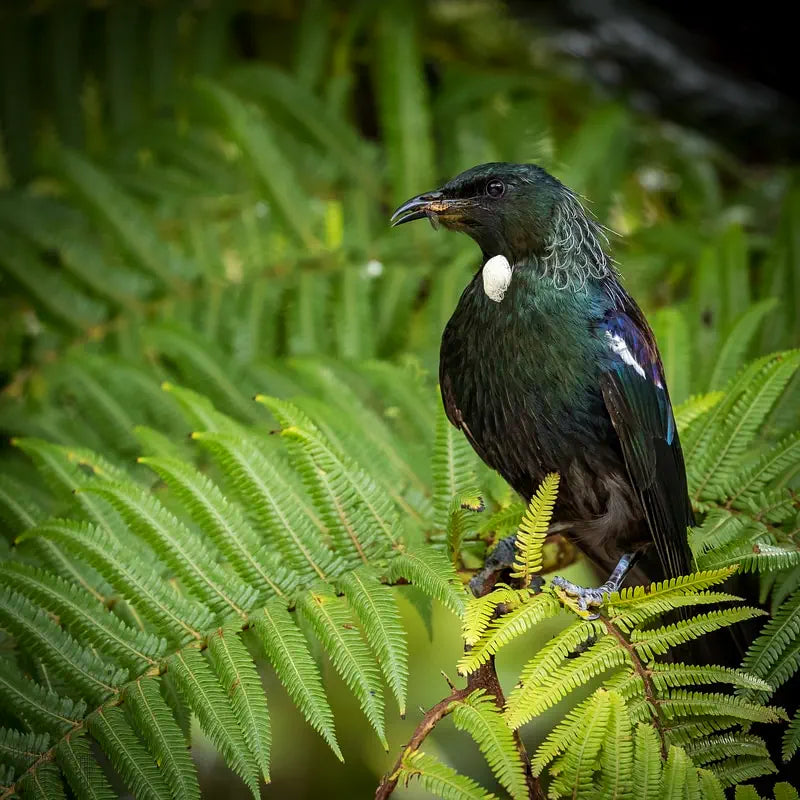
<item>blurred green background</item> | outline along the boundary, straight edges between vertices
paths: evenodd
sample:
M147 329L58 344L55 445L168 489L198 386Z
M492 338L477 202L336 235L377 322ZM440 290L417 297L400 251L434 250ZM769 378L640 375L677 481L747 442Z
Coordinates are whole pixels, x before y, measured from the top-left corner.
M800 187L784 153L748 164L701 130L634 109L622 85L615 92L592 81L592 67L558 45L557 31L492 0L308 2L97 2L5 3L0 11L0 317L0 425L5 435L26 434L96 449L128 463L141 449L132 427L146 422L170 430L161 402L151 401L161 379L174 380L207 393L223 411L252 422L259 418L249 398L257 391L286 396L314 393L306 356L353 362L388 359L402 363L423 383L434 383L440 333L476 264L476 250L467 238L437 234L422 225L392 233L386 221L395 205L480 161L536 161L587 198L591 210L613 231L612 246L628 287L648 312L662 349L674 403L723 385L743 358L800 342ZM273 782L264 797L368 797L425 709L447 693L440 670L453 671L461 647L456 619L437 609L428 632L413 603L403 601L412 654L408 720L387 719L391 754L384 754L337 675L326 669L346 763L343 767L294 709L272 676L266 675L274 721ZM490 787L493 781L471 742L444 723L428 749ZM194 751L208 797L247 795L198 735ZM498 666L509 679L537 642L526 642ZM547 732L559 709L524 732L532 746ZM0 456L20 476L26 468L5 445ZM797 417L796 386L777 413Z

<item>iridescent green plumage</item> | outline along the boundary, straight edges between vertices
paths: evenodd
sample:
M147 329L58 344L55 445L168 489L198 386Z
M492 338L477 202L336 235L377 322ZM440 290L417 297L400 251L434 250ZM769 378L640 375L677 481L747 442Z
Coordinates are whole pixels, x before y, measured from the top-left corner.
M442 338L439 380L449 420L463 431L479 455L527 499L550 471L561 474L561 486L550 531L564 533L601 567L611 570L623 554L645 555L646 573L651 580L691 571L686 529L693 521L686 485L684 465L662 367L653 334L639 308L622 286L605 249L606 239L601 227L586 213L576 195L535 165L494 163L470 169L435 191L412 199L394 214L398 223L429 216L451 229L467 232L482 249L482 264L499 255L511 265L511 279L500 300L487 294L480 269L465 290Z

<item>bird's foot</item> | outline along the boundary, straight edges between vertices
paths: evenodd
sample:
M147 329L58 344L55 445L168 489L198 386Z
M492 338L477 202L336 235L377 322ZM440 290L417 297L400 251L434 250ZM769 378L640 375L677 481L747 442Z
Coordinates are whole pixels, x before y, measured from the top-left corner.
M606 598L616 589L607 583L597 588L589 588L580 586L560 576L555 576L551 583L564 604L572 609L579 616L587 620L593 620L599 618L599 612L594 609L600 609Z
M618 591L626 576L639 555L632 553L624 553L607 581L597 588L588 588L579 586L564 578L557 576L552 579L552 583L563 603L573 609L578 616L588 620L593 620L599 618L599 612L593 610L601 607L609 595Z

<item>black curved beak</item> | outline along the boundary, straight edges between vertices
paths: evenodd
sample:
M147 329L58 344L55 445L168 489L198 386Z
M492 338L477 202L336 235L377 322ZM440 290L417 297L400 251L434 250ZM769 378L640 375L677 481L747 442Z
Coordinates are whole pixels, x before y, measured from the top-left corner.
M453 203L445 199L441 191L433 191L415 197L407 201L398 208L391 217L392 227L409 222L428 217L433 224L438 214L446 212Z

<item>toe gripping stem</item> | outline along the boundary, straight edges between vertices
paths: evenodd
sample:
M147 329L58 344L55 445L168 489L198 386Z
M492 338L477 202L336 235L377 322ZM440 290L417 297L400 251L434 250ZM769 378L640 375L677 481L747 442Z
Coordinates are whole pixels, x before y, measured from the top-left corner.
M625 578L637 559L637 553L627 553L622 555L607 581L598 587L588 588L577 585L559 576L552 578L552 584L562 590L568 595L577 599L578 610L588 613L590 608L596 608L601 606L607 596L619 590ZM593 614L589 618L597 618L598 614Z

